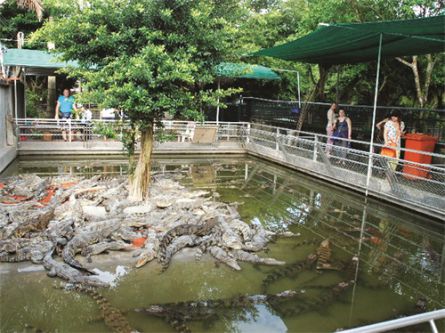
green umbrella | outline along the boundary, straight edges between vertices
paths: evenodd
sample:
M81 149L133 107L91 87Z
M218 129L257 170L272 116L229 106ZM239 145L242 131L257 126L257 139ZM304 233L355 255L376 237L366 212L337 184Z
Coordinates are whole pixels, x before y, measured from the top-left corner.
M281 78L274 71L269 68L259 65L236 63L223 62L216 66L214 70L216 75L218 78L218 90L220 90L220 82L221 78L241 78L263 80L280 80ZM216 122L219 123L219 96L218 98L217 113L216 118Z

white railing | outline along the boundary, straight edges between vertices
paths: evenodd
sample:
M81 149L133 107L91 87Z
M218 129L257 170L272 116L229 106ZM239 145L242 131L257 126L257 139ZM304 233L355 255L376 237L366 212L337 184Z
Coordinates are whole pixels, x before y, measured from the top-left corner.
M441 309L443 310L438 310L420 314L402 318L393 320L386 321L374 324L351 329L340 331L343 333L370 333L387 332L398 329L416 325L420 324L429 323L432 332L437 333L439 332L435 323L435 320L445 319L445 309Z
M120 141L122 137L129 128L129 122L118 120L95 120L87 121L72 119L51 119L21 118L15 120L19 141L65 141L69 142L76 141L82 141L87 143L94 140L105 141L115 140ZM192 142L196 127L217 127L217 141L242 141L242 136L249 124L240 122L239 123L223 122L209 122L173 121L163 120L162 126L158 126L155 130L156 140L163 142L167 141L188 142Z
M233 141L242 143L247 152L277 162L288 165L317 176L366 193L368 192L380 198L396 200L414 209L419 208L424 212L443 218L445 214L445 155L401 148L401 154L413 153L432 161L427 164L409 160L384 157L380 155L381 144L374 144L374 151L369 154L369 142L354 140L339 139L333 144L328 144L326 135L253 123L237 122L207 122L201 123L186 121L162 121L163 126L156 128L155 139L160 142L193 142L195 129L201 126L217 127L217 135L216 142ZM128 128L128 123L120 121L105 121L95 120L88 122L76 120L32 119L16 119L19 150L21 141L61 141L64 135L67 141L83 140L85 149L89 148L88 142L104 140L119 140Z

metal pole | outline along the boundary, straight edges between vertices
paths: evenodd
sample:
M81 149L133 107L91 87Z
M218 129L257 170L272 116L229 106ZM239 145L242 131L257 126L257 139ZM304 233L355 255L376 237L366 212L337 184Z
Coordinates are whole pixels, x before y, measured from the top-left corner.
M220 108L219 104L220 100L219 96L220 90L220 79L218 79L218 89L217 104L216 119L216 123L218 126L219 122L219 116Z
M23 71L24 85L24 114L25 120L27 117L27 110L26 93L27 89L26 72L24 67Z
M17 111L17 83L16 85L17 81L17 79L15 76L14 83L14 89L15 105L15 112L16 126L18 123L18 119L17 121L18 116Z
M368 167L366 183L366 189L365 196L368 196L370 180L372 173L372 162L374 138L375 123L376 113L378 94L379 80L380 68L381 56L382 42L382 38L383 34L381 33L379 37L379 46L377 64L377 68L376 79L374 99L373 114L372 123L371 136L369 154Z
M297 80L298 96L298 101L299 109L301 112L301 100L300 83L300 78L298 70L297 72Z

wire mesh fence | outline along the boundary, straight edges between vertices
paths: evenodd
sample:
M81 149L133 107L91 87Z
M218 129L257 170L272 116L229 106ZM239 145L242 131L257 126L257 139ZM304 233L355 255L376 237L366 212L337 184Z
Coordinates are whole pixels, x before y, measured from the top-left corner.
M304 121L303 130L311 132L324 132L326 125L326 111L330 108L330 103L312 102L305 102L278 100L271 100L253 97L243 97L242 102L238 107L240 108L240 119L250 122L264 123L275 126L287 128L295 128L302 108L306 103L310 105L309 111ZM377 122L387 117L393 111L398 109L406 126L406 131L430 134L438 138L439 144L445 146L445 109L428 109L404 107L382 106L378 106L376 112L376 118ZM353 131L353 137L359 140L369 140L371 134L373 106L364 105L349 105L340 103L340 106L345 109L352 121Z
M383 146L375 143L371 151L369 142L355 140L337 139L332 144L328 142L328 136L308 132L291 130L262 124L251 124L246 146L249 151L261 156L288 164L358 190L364 191L368 190L381 198L385 197L394 199L408 205L434 210L440 215L445 215L445 168L441 165L424 164L408 160L386 157L377 153ZM443 159L445 156L432 153L400 148L401 153L409 152ZM351 148L355 145L364 148L365 150Z

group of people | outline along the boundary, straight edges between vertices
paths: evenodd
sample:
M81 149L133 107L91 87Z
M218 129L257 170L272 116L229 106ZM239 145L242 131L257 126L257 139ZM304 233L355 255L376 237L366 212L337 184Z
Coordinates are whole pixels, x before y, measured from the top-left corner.
M326 127L327 137L328 135L326 154L330 155L332 151L332 146L335 145L345 148L350 147L350 142L352 135L352 124L351 119L347 116L345 111L343 108L339 108L338 114L337 116L336 111L338 106L336 103L332 103L331 106L327 112L327 118L328 122ZM343 159L346 157L347 151L346 149L340 149L338 156ZM341 162L344 163L344 160Z
M326 152L328 156L331 154L333 146L338 146L343 148L339 150L338 156L342 159L341 163L345 163L345 158L347 153L347 149L350 145L352 134L352 123L350 118L346 114L344 108L339 108L337 103L332 103L327 113L327 119L326 132L328 138ZM404 133L405 125L398 110L394 110L386 118L379 122L376 126L379 132L378 136L380 143L383 143L383 147L381 150L381 154L391 158L388 163L392 170L396 169L400 155L401 139ZM338 107L338 116L336 111Z
M63 90L63 94L59 97L56 104L55 117L56 120L63 119L67 120L75 117L81 120L81 125L88 125L92 118L92 113L89 109L79 105L79 109L76 105L74 97L70 95L70 90L67 88ZM64 125L62 128L62 136L65 141L72 141L72 131L69 131ZM68 131L68 137L66 136Z

